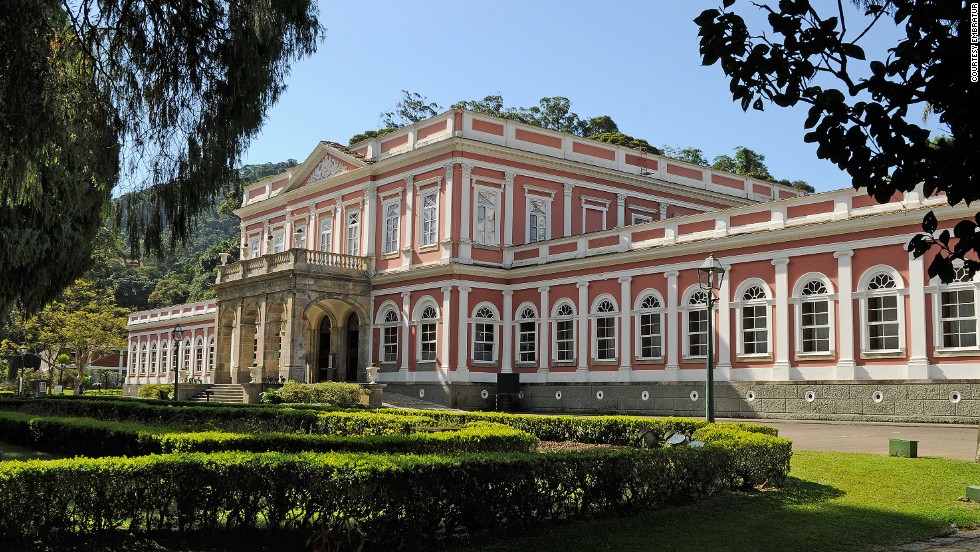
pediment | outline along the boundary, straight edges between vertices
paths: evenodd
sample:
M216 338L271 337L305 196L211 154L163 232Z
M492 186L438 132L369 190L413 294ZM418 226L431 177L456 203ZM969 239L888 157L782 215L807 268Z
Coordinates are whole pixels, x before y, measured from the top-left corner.
M361 168L368 165L364 161L330 143L321 142L310 156L300 166L297 170L293 171L289 183L282 189L281 193L300 188L310 184L326 180L337 175Z

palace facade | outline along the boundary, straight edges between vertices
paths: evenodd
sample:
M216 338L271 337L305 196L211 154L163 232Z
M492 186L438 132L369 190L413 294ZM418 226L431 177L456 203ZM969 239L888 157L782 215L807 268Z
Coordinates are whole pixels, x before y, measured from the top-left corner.
M622 147L456 109L350 148L322 141L301 165L246 187L241 209L241 260L218 267L216 300L131 314L128 385L172 382L179 361L181 382L256 386L283 381L366 381L366 366L376 364L388 389L462 407L492 407L498 374L519 373L523 406L544 411L615 411L689 415L703 413L707 343L714 338L718 415L869 419L976 419L980 411L977 280L961 276L949 286L928 279L924 259L913 259L904 248L929 208L943 221L974 215L913 191L882 205L852 189L802 196L797 190ZM707 333L706 293L699 288L697 268L712 253L726 268L713 313L713 335ZM170 332L178 323L185 332L178 352Z

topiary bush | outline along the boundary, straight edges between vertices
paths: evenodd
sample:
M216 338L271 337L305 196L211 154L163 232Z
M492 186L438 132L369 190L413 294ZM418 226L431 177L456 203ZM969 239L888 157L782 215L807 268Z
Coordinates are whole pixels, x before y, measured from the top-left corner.
M140 386L137 396L141 398L167 400L171 397L173 397L174 389L173 384L147 384Z
M320 404L339 407L354 407L359 405L363 389L357 384L341 382L324 382L312 384L298 383L290 380L280 388L277 393L282 402L287 403Z

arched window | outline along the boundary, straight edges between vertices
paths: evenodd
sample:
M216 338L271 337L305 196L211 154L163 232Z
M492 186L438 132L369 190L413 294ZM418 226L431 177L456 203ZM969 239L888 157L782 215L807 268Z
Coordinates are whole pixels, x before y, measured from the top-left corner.
M497 361L496 330L499 319L495 311L489 304L476 307L473 317L473 361L479 363L491 363Z
M637 358L643 360L659 359L663 357L663 342L662 329L663 305L659 297L650 291L641 295L636 307L637 321L636 335L638 336L637 347Z
M600 297L593 306L592 318L593 322L593 359L599 361L611 361L617 358L616 336L617 338L616 325L618 310L612 299Z
M762 283L746 282L740 288L738 294L739 302L737 306L739 315L738 324L739 353L743 356L768 356L770 351L769 312L770 308L767 290Z
M138 360L138 352L137 345L133 344L131 348L129 364L130 364L130 374L135 376L137 372Z
M183 356L182 363L181 367L184 373L190 373L192 369L191 360L192 362L192 343L189 338L184 341L183 346Z
M436 356L437 340L436 333L438 318L438 314L435 307L431 305L427 305L422 310L418 326L419 340L419 362L436 362Z
M169 339L162 340L160 358L160 375L168 375L170 368L170 362Z
M157 370L157 341L151 342L149 357L150 369L150 374L156 374Z
M528 306L520 309L518 319L518 363L523 364L532 364L537 362L537 313L533 307Z
M140 348L140 375L146 374L148 363L147 345L144 341Z
M702 358L707 356L708 335L707 330L707 295L705 291L695 288L687 293L687 299L684 304L686 323L686 346L684 351L687 358Z
M381 357L380 362L383 364L396 364L398 360L398 339L400 324L398 312L395 308L388 308L384 313L380 323L381 335Z
M195 353L195 358L194 373L202 373L204 366L204 341L202 337L198 337L196 342Z
M576 361L575 354L576 348L575 344L576 314L574 307L569 301L565 300L558 303L555 308L553 316L554 320L554 360L558 363L572 363Z
M799 302L797 321L797 352L802 355L825 354L832 352L832 332L833 306L827 281L821 276L812 276L801 280L802 284L798 287L797 298Z
M904 354L905 337L903 328L904 318L904 301L902 296L905 292L903 283L897 271L888 266L880 265L867 270L860 280L860 292L857 294L861 301L862 351L873 356L883 354L887 356Z
M215 336L213 335L209 338L208 345L208 362L206 370L209 373L215 369L216 355L216 343Z
M978 328L976 302L977 284L965 268L961 266L955 269L953 280L948 284L937 283L939 299L938 306L937 344L941 350L969 349L976 349L978 342L977 332Z

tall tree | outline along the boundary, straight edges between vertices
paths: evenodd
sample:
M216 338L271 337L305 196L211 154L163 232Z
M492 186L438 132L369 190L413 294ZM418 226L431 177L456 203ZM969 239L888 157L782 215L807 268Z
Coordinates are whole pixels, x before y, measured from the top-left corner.
M384 128L401 128L437 115L441 108L436 102L428 102L427 98L418 93L402 90L403 97L396 105L395 110L382 113L381 117Z
M763 180L774 180L765 163L765 156L743 146L736 146L734 156L722 155L715 157L711 165L712 168Z
M980 143L975 106L980 104L980 87L970 69L970 3L934 0L867 0L854 2L864 8L864 20L847 22L840 2L831 13L822 13L807 0L781 0L777 7L759 5L766 14L769 28L766 32L751 32L742 17L729 10L735 0L724 0L724 8L704 10L694 22L700 27L700 51L704 66L719 63L729 79L734 100L745 110L750 107L810 105L803 140L818 144L817 157L831 160L850 175L854 188L864 188L880 202L886 202L898 191L911 191L921 183L927 196L943 192L949 205L980 199ZM938 219L931 211L923 218L923 231L910 242L908 248L917 258L936 246L939 250L929 265L928 274L949 282L953 277L953 261L961 258L971 274L980 267L980 236L977 221L963 220L937 235ZM900 29L901 37L881 58L869 60L860 43L874 27L891 24ZM935 141L918 120L927 104L951 137Z
M677 147L663 146L664 155L686 162L703 166L708 166L709 162L702 149L691 147Z
M127 197L124 207L131 247L163 251L162 230L168 226L170 246L186 240L195 216L208 206L232 176L245 146L259 129L268 107L277 101L292 62L313 52L323 31L317 20L315 0L244 1L220 0L178 0L175 4L148 0L8 0L0 12L0 237L8 246L0 249L0 313L18 299L30 310L36 310L87 268L88 242L94 237L121 173L129 188L143 191Z

